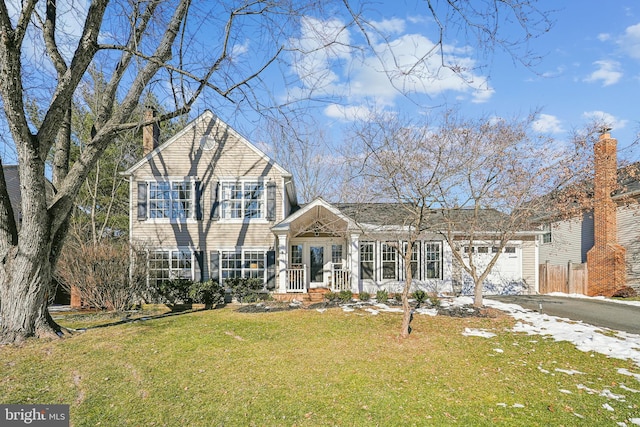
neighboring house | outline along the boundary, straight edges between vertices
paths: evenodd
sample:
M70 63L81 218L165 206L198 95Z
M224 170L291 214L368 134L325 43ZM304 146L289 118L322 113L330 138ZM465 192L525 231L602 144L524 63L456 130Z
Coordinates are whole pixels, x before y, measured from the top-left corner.
M147 251L150 283L180 277L196 280L222 280L238 276L262 278L268 290L278 294L301 294L317 288L375 293L379 288L393 292L400 291L404 278L403 262L393 245L402 245L402 217L394 221L401 209L395 204L332 204L320 198L299 207L292 175L208 110L158 147L153 142L158 136L154 128L145 129L143 138L148 151L145 157L125 172L130 182L130 234L132 242ZM469 282L454 264L450 246L435 232L417 242L413 269L417 286L436 292L469 292ZM522 233L507 245L486 285L487 293L537 291L537 233ZM474 242L471 246L461 238L460 250L490 256L495 249L490 242Z
M20 181L18 167L17 165L3 165L3 171L8 193L14 216L15 222L17 227L20 227L21 221L22 219L21 204Z
M593 203L593 209L586 209L576 216L565 218L558 216L541 217L537 220L543 224L545 233L540 238L539 260L541 264L560 265L566 266L570 263L587 263L589 281L587 294L592 295L610 295L624 285L640 287L640 229L637 225L640 217L640 163L635 163L619 169L616 164L616 141L607 133L603 133L596 145L595 172L596 180L586 190Z

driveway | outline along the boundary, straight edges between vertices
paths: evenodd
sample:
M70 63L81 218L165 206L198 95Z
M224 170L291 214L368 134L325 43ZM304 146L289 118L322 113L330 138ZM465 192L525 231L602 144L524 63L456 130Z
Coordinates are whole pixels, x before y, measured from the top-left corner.
M636 334L640 334L640 306L637 306L597 299L576 298L542 295L517 295L515 296L488 296L484 298L511 304L516 304L524 308L541 312L548 315L571 319L595 326Z

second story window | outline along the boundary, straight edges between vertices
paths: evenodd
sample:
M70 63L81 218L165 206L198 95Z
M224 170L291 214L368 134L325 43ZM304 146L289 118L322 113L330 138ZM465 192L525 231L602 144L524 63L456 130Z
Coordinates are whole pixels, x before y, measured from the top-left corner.
M162 181L160 182L149 182L149 218L156 219L160 219L164 218L171 219L186 219L192 217L193 199L192 183L188 181Z
M265 218L264 183L257 181L247 181L243 182L222 182L221 187L222 211L222 218L229 219L246 219Z

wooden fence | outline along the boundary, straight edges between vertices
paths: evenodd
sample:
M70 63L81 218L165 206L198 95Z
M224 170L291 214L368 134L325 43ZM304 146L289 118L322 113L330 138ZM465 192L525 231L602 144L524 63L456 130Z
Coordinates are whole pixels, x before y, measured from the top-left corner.
M570 294L587 294L587 282L588 276L587 263L579 264L570 262L566 265L551 265L548 262L539 266L539 279L540 283L539 290L540 294L545 294L553 292L560 292Z

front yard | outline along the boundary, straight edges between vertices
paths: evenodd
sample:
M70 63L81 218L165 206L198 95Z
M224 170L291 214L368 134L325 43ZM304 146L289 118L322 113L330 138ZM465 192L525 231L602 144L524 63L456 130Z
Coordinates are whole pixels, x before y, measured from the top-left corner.
M396 313L345 312L338 307L322 311L307 309L269 313L239 313L236 305L217 310L201 311L88 330L60 342L29 342L20 348L0 347L0 403L70 403L72 425L132 426L303 425L471 425L538 426L555 425L633 425L640 416L640 381L618 372L640 371L632 362L606 358L600 354L580 352L570 344L509 331L515 320L507 316L484 318L415 315L412 334L406 341L398 338L400 315ZM465 328L496 333L492 338L463 335ZM73 327L82 327L82 319L74 318ZM96 315L86 321L96 324Z

